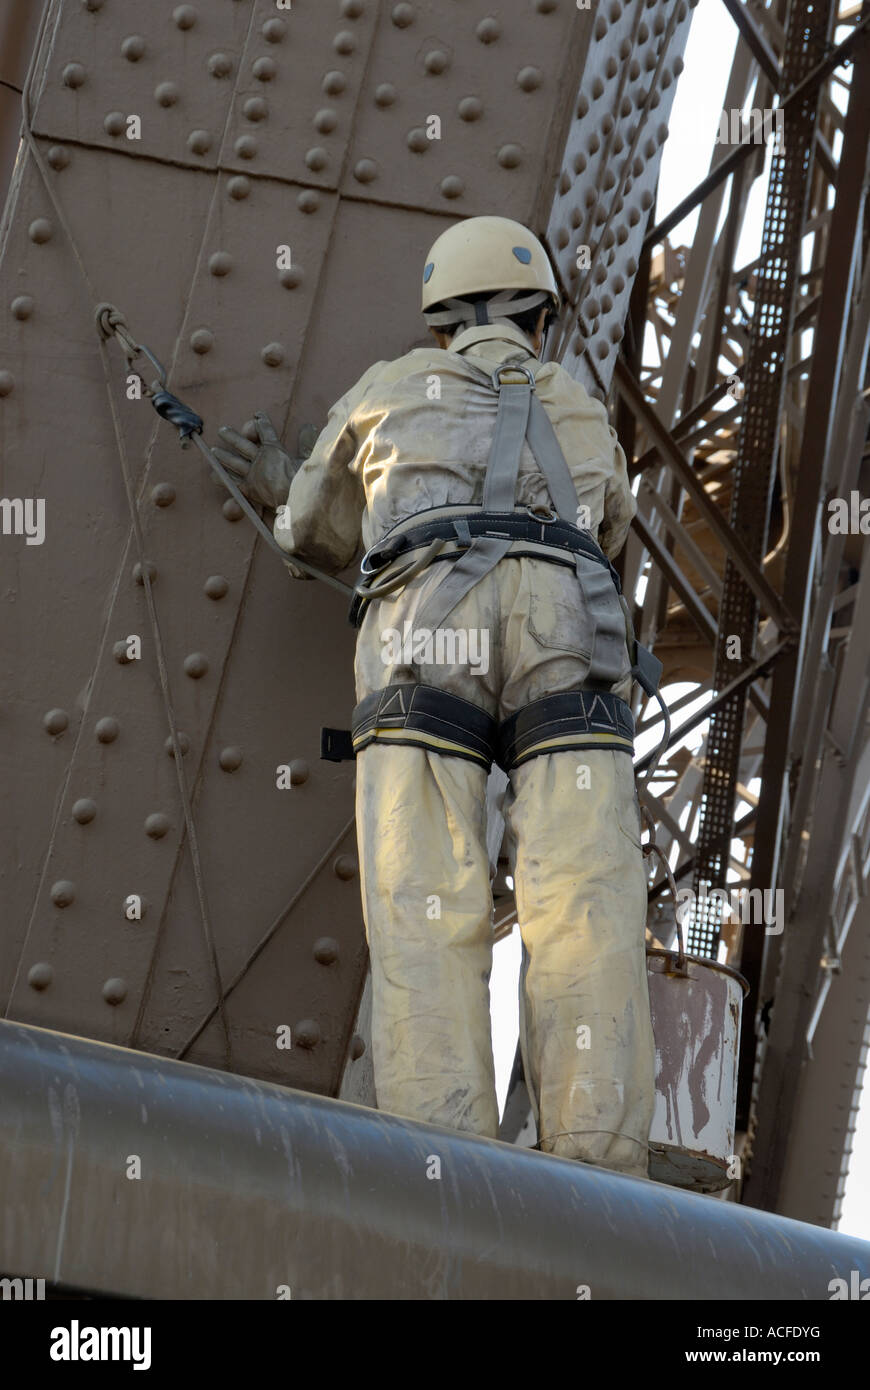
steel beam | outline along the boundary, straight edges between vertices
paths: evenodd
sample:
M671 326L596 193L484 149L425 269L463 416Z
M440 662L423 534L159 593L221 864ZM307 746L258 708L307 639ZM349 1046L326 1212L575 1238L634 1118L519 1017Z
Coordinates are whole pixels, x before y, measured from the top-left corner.
M0 1267L4 1274L37 1277L76 1288L163 1299L272 1299L389 1300L567 1299L624 1300L829 1300L832 1278L870 1277L870 1243L654 1183L336 1101L37 1028L5 1022L0 1023Z

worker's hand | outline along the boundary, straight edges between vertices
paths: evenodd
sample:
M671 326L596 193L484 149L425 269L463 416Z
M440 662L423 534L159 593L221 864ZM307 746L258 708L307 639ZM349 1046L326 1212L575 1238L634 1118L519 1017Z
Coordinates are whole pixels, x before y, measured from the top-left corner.
M217 432L228 448L215 448L214 452L227 469L237 477L240 489L249 499L275 509L286 503L291 481L300 465L285 452L269 417L265 412L257 412L253 417L260 443L252 442L230 427L222 426Z

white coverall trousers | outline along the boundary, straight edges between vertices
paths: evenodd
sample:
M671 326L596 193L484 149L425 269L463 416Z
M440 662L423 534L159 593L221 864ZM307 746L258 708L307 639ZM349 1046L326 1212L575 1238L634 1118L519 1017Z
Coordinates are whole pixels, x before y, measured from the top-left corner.
M519 1009L527 1081L536 1106L541 1150L645 1178L654 1098L654 1051L645 960L646 891L632 762L629 753L598 748L539 755L512 771L504 804L520 929L527 959ZM495 1138L499 1129L488 1001L492 953L492 900L486 838L486 771L470 761L410 746L372 744L357 756L357 818L364 910L373 981L373 1063L379 1108L399 1115ZM475 675L469 666L384 664L385 632L403 627L445 571L434 563L397 594L370 603L359 635L356 660L357 699L394 682L430 684L481 706L500 721L535 699L579 688L588 673L592 633L573 570L540 559L505 558L458 603L444 624L455 632L489 633L489 670ZM632 686L626 649L625 678L612 690L627 700Z

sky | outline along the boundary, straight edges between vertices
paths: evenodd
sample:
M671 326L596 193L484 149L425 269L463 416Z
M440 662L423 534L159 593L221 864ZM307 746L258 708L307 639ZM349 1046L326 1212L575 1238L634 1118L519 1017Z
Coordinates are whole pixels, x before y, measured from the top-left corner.
M697 185L709 171L713 142L736 44L737 31L722 0L698 0L685 54L685 68L679 79L669 124L670 134L663 151L656 215L661 218ZM491 982L493 1035L499 1105L503 1106L516 1048L518 1032L518 982L521 953L519 930L515 926L509 938L496 945ZM870 1105L866 1086L857 1125L841 1220L838 1230L870 1241ZM763 177L756 181L750 195L744 227L737 249L736 264L746 264L759 254L769 166L769 156ZM699 217L695 211L670 233L672 245L690 244ZM693 749L699 745L704 725L685 741ZM673 687L666 693L673 699L690 687ZM680 722L689 715L691 707L678 715ZM835 99L842 109L843 99L837 94ZM638 740L637 753L645 751ZM722 220L727 207L723 199ZM835 37L844 38L845 29Z

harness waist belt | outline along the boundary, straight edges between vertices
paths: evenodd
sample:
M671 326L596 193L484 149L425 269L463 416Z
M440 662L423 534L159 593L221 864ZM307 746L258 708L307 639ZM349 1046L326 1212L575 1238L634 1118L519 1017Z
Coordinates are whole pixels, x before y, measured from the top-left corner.
M609 570L617 590L621 592L619 576L590 533L551 514L546 517L527 511L498 512L486 510L438 516L428 520L409 520L399 523L370 548L363 560L363 574L371 573L411 549L425 545L436 539L457 542L467 547L473 538L482 537L528 541L577 554L583 554Z

